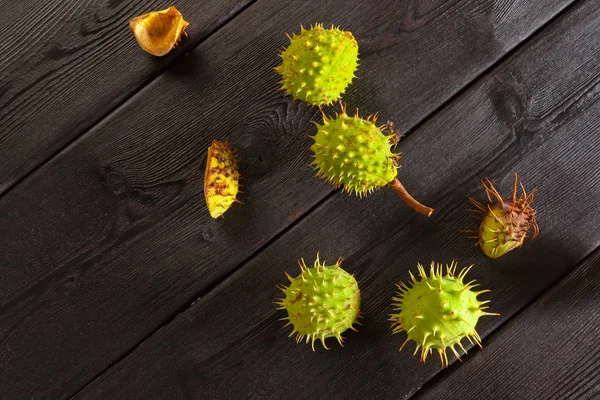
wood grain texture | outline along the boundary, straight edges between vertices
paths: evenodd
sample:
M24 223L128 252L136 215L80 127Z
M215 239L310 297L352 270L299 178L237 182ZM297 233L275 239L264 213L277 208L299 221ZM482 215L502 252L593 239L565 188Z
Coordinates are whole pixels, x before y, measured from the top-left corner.
M249 4L252 0L204 1L200 3L189 0L178 1L177 6L191 23L188 29L190 37L181 48L164 58L155 58L141 52L127 28L126 20L149 10L163 8L165 4L154 0L136 1L126 0L80 1L76 0L40 2L29 1L3 3L0 24L9 28L3 33L6 38L0 48L0 195L26 175L105 116L108 112L121 104L238 11ZM408 50L407 55L422 54L422 65L438 62L435 51L415 52L422 44L435 47L444 46L450 41L461 47L450 46L457 52L462 52L467 59L489 62L489 55L499 53L523 39L544 20L571 2L567 0L543 0L534 8L524 0L478 1L472 9L456 0L448 2L437 0L425 3L411 2L398 9L386 7L384 3L373 7L365 29L373 33L364 39L373 42L372 51L377 53L387 47L401 45ZM436 78L437 67L414 69L414 61L411 56L395 60L408 76L419 79L393 80L400 83L408 82L422 90L427 78ZM459 17L460 25L438 24L438 19L444 19L446 12ZM467 81L464 71L457 69L451 77ZM317 16L323 20L338 16L336 10ZM296 28L297 23L291 14L289 30ZM430 30L431 26L436 27L430 35L423 35L422 29ZM313 7L309 2L299 2L307 10ZM386 91L377 91L375 98L386 95ZM393 92L397 87L392 85L386 89ZM463 67L473 68L469 61ZM412 40L416 34L421 40Z
M362 63L359 78L346 99L366 112L378 111L409 129L569 2L547 0L543 9L531 6L527 1L494 2L439 2L422 11L416 3L395 12L403 27L382 20L374 23L361 2L349 2L341 13L335 1L316 2L310 9L297 4L260 1L209 39L90 132L0 200L1 285L0 358L8 367L0 377L0 385L9 397L67 398L219 281L265 243L333 190L315 178L309 165L308 136L314 127L308 122L319 113L288 101L275 92L277 77L271 69L277 64L277 50L287 43L282 31L294 31L299 23L334 22L354 31L360 42ZM243 206L234 206L222 221L209 220L201 192L202 170L206 149L212 139L229 139L242 158ZM495 38L494 44L477 50L466 38L479 30ZM380 2L373 11L378 15L387 13L395 2ZM417 187L408 169L402 174ZM387 196L388 205L398 206L398 201ZM519 34L507 34L506 25Z
M0 195L61 148L90 128L112 110L171 65L176 60L203 40L233 15L252 2L251 0L204 0L200 2L189 0L179 0L176 5L190 23L187 30L189 37L182 42L181 48L162 58L153 57L140 49L129 29L128 20L140 14L165 8L170 5L158 0L112 0L92 1L88 0L42 1L25 0L17 2L3 1L0 17L3 39L0 44Z
M430 119L401 143L404 156L400 176L417 197L438 209L429 220L410 211L389 190L361 200L337 193L221 284L80 393L77 399L144 399L154 395L162 399L204 398L209 399L256 398L332 399L407 398L441 370L436 359L422 365L411 355L413 346L398 354L403 336L392 336L387 319L396 282L408 280L408 270L415 271L417 262L458 260L462 265L477 264L469 276L494 291L486 297L492 300L491 310L503 316L482 318L477 328L484 337L534 299L600 245L600 176L596 167L600 161L599 72L595 61L600 57L600 12L593 1L582 2L540 33L503 64ZM303 256L309 263L319 251L322 261L345 257L343 266L360 280L364 318L359 333L348 333L344 349L335 345L329 353L319 347L316 352L287 338L290 329L281 329L284 312L276 311L272 301L279 296L276 284L286 283L283 271L297 273L296 259ZM503 193L510 192L514 172L518 170L527 188L539 188L534 207L538 209L541 237L497 260L486 259L472 241L459 234L457 230L478 225L466 213L468 195L481 199L485 196L477 181L488 175Z
M446 398L452 392L452 398L468 400L475 399L509 399L520 400L532 399L547 400L564 399L591 400L600 398L600 307L600 251L597 250L565 279L508 322L499 333L494 333L487 341L485 351L478 352L467 358L461 367L455 366L439 374L432 383L424 388L415 398L420 400Z

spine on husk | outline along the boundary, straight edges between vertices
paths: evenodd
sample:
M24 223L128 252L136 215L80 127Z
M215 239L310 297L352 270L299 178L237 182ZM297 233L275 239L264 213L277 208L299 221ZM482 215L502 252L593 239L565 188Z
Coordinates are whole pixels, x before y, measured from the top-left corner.
M307 267L303 259L299 259L300 273L296 278L285 273L290 283L287 287L279 287L284 292L284 297L276 301L280 309L285 310L288 315L281 319L288 322L285 326L292 326L292 331L289 336L295 336L297 343L304 341L311 344L313 351L315 341L320 340L323 346L328 349L325 342L327 338L334 338L343 346L342 333L348 329L356 330L353 325L358 322L360 303L360 293L356 279L350 274L341 268L341 258L333 266L320 263L318 255L312 267Z
M462 269L457 275L457 263L453 262L446 266L445 273L441 264L431 263L429 276L419 263L417 277L410 273L411 280L408 284L402 283L398 285L398 292L393 299L395 310L390 316L394 333L405 332L406 338L400 349L401 351L407 343L412 341L416 344L415 353L421 349L420 361L425 362L428 356L434 351L438 353L443 368L449 365L447 352L449 348L460 361L457 348L467 353L461 342L464 338L471 343L481 346L481 339L475 328L480 317L498 315L487 311L489 301L481 301L476 298L489 290L472 291L476 286L475 281L465 282L465 276L473 266Z
M301 28L301 33L292 35L289 46L281 53L282 64L274 69L282 75L281 89L296 100L300 100L309 105L314 105L318 106L330 104L339 99L353 79L358 65L358 44L351 32L343 31L338 28L325 29L322 24L317 24L309 29Z
M478 201L470 198L470 202L476 207L471 210L481 222L478 230L462 230L471 234L471 238L477 239L480 247L486 256L493 258L497 258L521 246L531 230L533 231L532 238L536 237L539 233L539 228L536 218L536 211L531 207L534 197L535 190L527 193L523 185L519 182L517 173L515 176L512 197L503 199L489 179L481 182L485 190L488 201L485 205ZM517 196L518 185L521 189L521 197Z
M396 145L400 136L395 132L391 123L377 126L377 115L364 118L359 117L358 112L353 116L347 115L345 105L342 105L342 111L333 117L328 117L323 113L323 124L314 123L317 127L317 133L313 138L314 142L311 148L314 155L314 165L318 176L343 189L360 197L365 196L382 187L387 187L395 191L404 201L408 205L419 213L429 216L433 213L433 209L422 204L413 198L406 190L397 177L399 155L392 152L392 147Z

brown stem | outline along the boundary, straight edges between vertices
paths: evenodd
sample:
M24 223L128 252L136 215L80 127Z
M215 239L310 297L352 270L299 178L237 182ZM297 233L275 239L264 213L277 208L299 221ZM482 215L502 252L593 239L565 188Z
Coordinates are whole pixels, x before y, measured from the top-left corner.
M408 206L412 208L417 212L424 215L429 216L435 211L433 209L425 206L413 198L406 190L399 180L395 177L394 181L390 182L387 186L396 192Z

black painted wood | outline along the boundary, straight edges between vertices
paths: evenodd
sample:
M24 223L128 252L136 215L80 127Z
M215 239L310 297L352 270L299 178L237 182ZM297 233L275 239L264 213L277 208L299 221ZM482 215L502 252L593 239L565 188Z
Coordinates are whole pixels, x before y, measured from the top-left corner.
M600 306L600 251L597 250L565 279L546 293L525 310L506 324L499 333L494 333L487 341L485 351L478 352L467 358L462 366L456 365L440 374L414 398L419 399L429 399L452 398L468 400L482 399L547 400L563 399L592 400L600 398Z
M491 310L503 315L481 319L478 329L484 338L568 272L600 244L600 176L597 166L600 160L599 73L596 62L600 57L600 12L593 1L583 1L544 30L507 61L426 122L401 143L404 155L401 176L417 197L438 209L429 220L402 206L393 193L384 191L364 200L337 193L215 289L150 338L76 397L80 399L211 398L334 398L408 398L442 369L435 359L424 365L411 355L412 345L402 353L397 352L404 338L392 335L387 318L396 281L408 279L408 270L415 271L417 262L459 260L462 265L477 264L469 276L480 281L482 288L490 288ZM345 348L334 346L329 353L320 348L316 352L287 338L290 329L281 329L283 312L276 311L272 301L279 295L275 285L286 281L282 270L297 273L296 258L305 257L310 263L319 250L322 259L345 258L344 267L358 277L362 291L364 319L359 333L348 333ZM486 259L472 241L457 231L478 225L466 213L468 195L481 199L485 196L477 181L488 175L502 192L510 193L514 171L519 172L526 188L539 190L534 206L539 211L540 238L497 260Z
M428 11L416 4L394 11L402 23L400 28L390 21L372 22L373 15L364 13L362 3L349 3L343 14L336 14L337 2L321 2L310 10L273 2L259 2L130 101L122 108L0 200L2 298L1 319L2 344L0 357L8 367L0 377L0 385L10 396L66 398L212 286L306 210L332 191L330 187L314 179L309 163L307 134L313 129L308 121L318 113L282 99L274 90L277 78L270 68L277 63L276 50L286 43L282 31L295 29L299 21L308 23L337 16L335 22L352 29L360 40L363 59L361 69L382 77L359 78L347 98L367 111L379 110L408 129L569 3L549 0L541 10L527 2L487 3L434 3ZM209 221L201 194L202 167L205 149L212 138L230 139L240 150L246 205L233 207L224 220ZM465 38L479 30L494 37L495 45L478 49ZM389 7L383 2L372 12L384 16Z
M2 36L0 47L0 195L59 150L92 126L166 69L252 1L248 0L179 0L176 5L190 24L187 30L189 37L182 42L181 48L160 59L142 52L129 29L128 20L143 13L166 8L171 4L155 0L107 0L95 1L73 0L43 1L0 1Z

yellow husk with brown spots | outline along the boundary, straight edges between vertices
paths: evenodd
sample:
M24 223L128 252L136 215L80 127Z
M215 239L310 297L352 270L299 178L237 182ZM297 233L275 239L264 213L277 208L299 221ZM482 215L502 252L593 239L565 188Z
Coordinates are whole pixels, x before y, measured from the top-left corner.
M238 162L233 151L226 142L213 141L208 151L207 163L205 171L204 186L204 190L205 198L211 217L216 218L220 217L231 206L233 202L241 203L236 198L239 187L239 177Z

